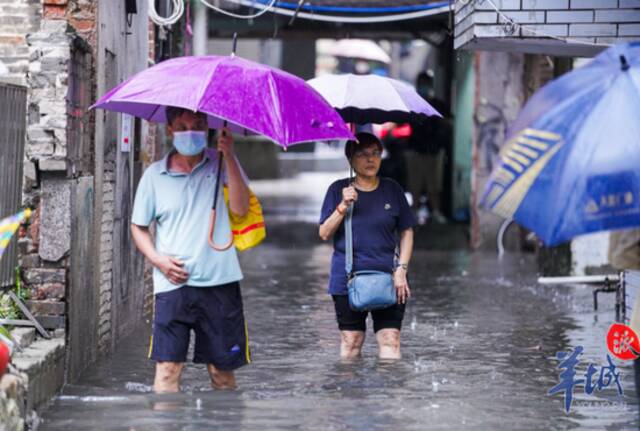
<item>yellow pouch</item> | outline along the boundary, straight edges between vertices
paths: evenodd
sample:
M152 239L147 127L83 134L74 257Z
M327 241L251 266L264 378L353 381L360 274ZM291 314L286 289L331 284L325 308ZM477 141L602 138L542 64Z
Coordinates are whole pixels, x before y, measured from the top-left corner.
M245 216L239 217L235 215L229 210L230 222L234 244L239 251L243 251L256 246L262 242L266 236L266 230L261 205L256 196L250 189L249 192L249 210ZM228 187L224 186L224 198L228 208L229 200Z

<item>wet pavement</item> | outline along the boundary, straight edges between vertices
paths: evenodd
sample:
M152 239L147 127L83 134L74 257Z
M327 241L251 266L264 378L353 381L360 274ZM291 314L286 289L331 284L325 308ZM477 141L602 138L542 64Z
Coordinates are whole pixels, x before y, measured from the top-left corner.
M362 359L349 364L338 359L339 338L330 296L326 294L331 247L316 240L317 231L310 207L318 202L302 195L287 202L300 201L299 211L289 218L276 210L286 198L266 195L264 202L271 234L266 243L241 255L245 279L242 284L254 363L237 371L239 390L231 392L211 391L205 367L190 364L183 375L181 394L160 396L150 392L154 364L147 360L149 324L121 342L117 353L93 366L76 385L68 385L42 417L41 430L126 429L130 430L285 429L366 430L377 429L639 429L631 366L616 360L625 394L620 398L612 386L588 396L581 387L575 388L572 412L565 414L563 395L547 396L547 391L559 382L556 351L585 347L578 370L580 378L590 362L599 367L606 364L605 334L614 317L613 297L601 296L599 312L593 312L590 288L540 286L535 283L535 262L532 256L511 255L499 262L493 254L471 253L465 250L433 250L418 246L411 264L411 284L415 295L407 307L402 335L402 360L387 363L376 358L376 346L370 323Z

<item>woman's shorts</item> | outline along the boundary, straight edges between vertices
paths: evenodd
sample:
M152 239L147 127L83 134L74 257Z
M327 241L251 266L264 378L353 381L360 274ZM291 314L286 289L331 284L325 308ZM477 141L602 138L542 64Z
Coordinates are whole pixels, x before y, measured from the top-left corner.
M348 295L332 295L334 303L338 325L340 330L345 331L366 331L366 319L369 312L362 312L352 310L349 305ZM380 330L389 328L401 330L405 309L405 304L396 304L387 308L370 312L372 316L374 329L376 333Z

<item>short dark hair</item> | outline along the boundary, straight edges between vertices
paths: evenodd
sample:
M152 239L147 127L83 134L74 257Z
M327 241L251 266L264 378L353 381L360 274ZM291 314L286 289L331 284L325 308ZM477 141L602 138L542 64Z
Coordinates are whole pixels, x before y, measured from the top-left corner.
M384 149L379 139L374 135L370 133L366 132L360 132L355 135L356 140L351 140L347 141L345 148L345 155L349 161L352 159L354 154L357 150L368 148L372 146L376 146L381 152Z
M173 106L166 106L165 112L168 124L171 125L177 118L181 117L184 113L189 112L194 112L190 110L185 108ZM198 115L206 118L206 114L199 112L194 113Z

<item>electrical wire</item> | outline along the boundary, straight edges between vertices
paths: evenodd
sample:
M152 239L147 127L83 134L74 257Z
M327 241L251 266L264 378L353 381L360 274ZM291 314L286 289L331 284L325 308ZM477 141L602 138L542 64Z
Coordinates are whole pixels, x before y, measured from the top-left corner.
M325 5L327 6L307 4L301 5L298 3L293 3L281 1L277 1L277 7L294 10L298 9L314 12L327 12L350 13L365 13L369 14L380 13L398 13L425 10L431 9L448 5L453 2L447 1L434 2L427 4L420 4L400 6L374 7L337 6ZM258 3L266 4L268 0L253 0Z
M417 19L442 13L446 13L449 9L449 4L447 1L446 6L441 6L430 9L412 12L388 15L381 16L361 17L354 17L334 15L329 15L310 13L301 11L297 13L297 18L301 18L310 20L339 23L354 24L363 24L387 22L401 21L413 19ZM254 0L226 0L226 1L245 6L263 8L267 6L257 3ZM278 14L284 15L289 17L294 16L297 12L277 6L272 6L269 11Z
M409 20L413 19L417 19L442 13L446 13L449 9L450 1L427 5L421 10L380 16L358 17L319 14L300 11L290 10L283 7L275 6L276 0L269 0L268 4L253 0L226 0L226 1L249 7L256 7L261 10L255 14L245 15L235 14L211 4L206 0L199 0L203 5L217 12L234 18L250 20L258 17L268 12L287 16L300 18L317 21L352 24L368 24ZM154 0L149 0L149 17L155 23L161 26L169 26L176 23L180 19L184 12L184 5L183 0L171 0L174 6L172 14L168 17L162 17L157 14L155 7ZM389 8L367 8L370 9L388 10Z
M157 12L155 8L155 0L148 0L148 8L149 18L156 24L165 27L170 26L174 24L179 21L182 16L184 12L184 5L183 0L171 0L173 5L173 12L167 17L161 17Z
M258 17L264 14L270 10L273 6L277 0L270 0L268 4L259 3L261 10L255 14L245 15L236 14L223 9L211 4L206 0L200 0L201 3L207 7L217 12L234 18L251 20Z
M612 46L611 44L590 42L571 38L565 38L547 33L543 31L533 29L514 20L499 9L492 0L486 0L490 5L506 23L502 25L506 27L511 26L513 30L521 29L521 30L537 36L545 37L561 41L567 43L579 44L591 46L606 47ZM465 5L469 3L469 0L464 1L458 0Z

